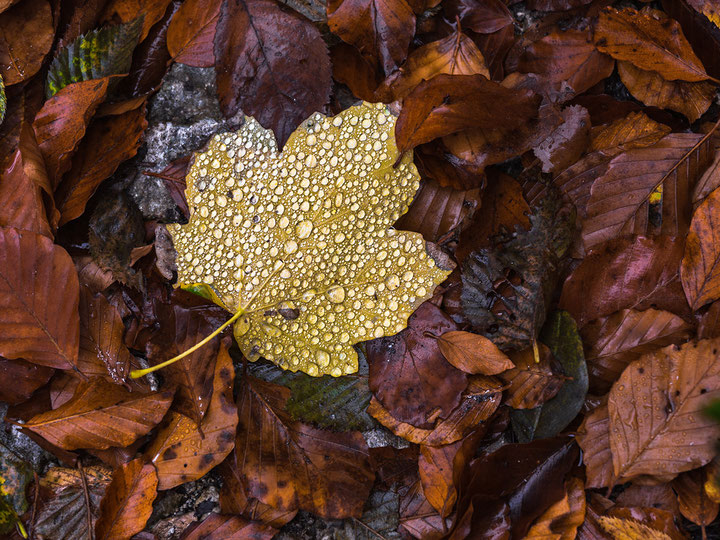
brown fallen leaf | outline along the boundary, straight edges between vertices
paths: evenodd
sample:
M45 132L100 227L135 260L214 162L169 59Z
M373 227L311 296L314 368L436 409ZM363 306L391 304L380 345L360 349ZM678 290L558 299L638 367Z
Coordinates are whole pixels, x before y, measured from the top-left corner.
M429 502L424 493L421 481L418 479L406 489L402 489L399 508L399 522L401 527L415 538L441 538L451 525L451 520L440 516Z
M443 10L447 19L453 21L457 17L460 21L461 26L480 34L492 34L514 23L512 12L508 8L502 0L487 0L483 2L475 2L464 0L449 0L442 3Z
M180 540L269 540L275 536L278 530L262 523L248 520L238 516L212 513L201 522L192 525L186 529L180 537Z
M484 336L464 331L449 331L437 337L438 346L444 357L458 369L470 374L495 375L515 367L515 365L494 343Z
M157 468L159 490L167 490L186 482L199 479L211 469L223 461L233 448L238 418L232 395L234 372L232 361L227 351L227 344L223 344L220 348L215 368L212 397L206 413L198 426L194 420L174 411L163 421L155 438L144 454Z
M405 59L415 31L416 20L411 8L405 0L332 0L327 3L327 20L330 31L347 43L356 47L372 66L378 66L387 75L393 72Z
M12 360L0 357L0 401L11 404L17 404L26 400L39 388L48 382L55 370L51 368L33 364L21 359Z
M142 13L144 17L142 29L139 42L143 41L149 33L151 28L163 17L167 7L171 0L115 0L106 7L100 19L106 22L111 20L123 23L127 23L138 17L138 13Z
M264 127L274 131L280 150L298 125L314 112L323 110L328 101L331 87L331 70L328 51L320 33L308 20L291 10L283 10L274 0L247 0L243 2L224 2L221 7L215 37L216 80L221 109L226 117L232 117L240 110L253 117Z
M615 477L625 479L641 475L667 475L686 471L707 464L714 456L714 444L720 430L712 420L704 416L702 410L712 399L720 394L720 364L718 360L720 340L703 340L696 343L688 343L680 347L670 346L656 352L645 355L628 366L613 387L609 395L610 439Z
M638 11L632 8L617 9L609 7L601 11L595 30L595 43L599 50L619 60L629 61L638 68L657 72L667 80L701 81L709 79L702 64L693 51L675 20L658 17L656 10L644 10Z
M565 377L553 371L551 364L553 356L549 348L542 343L538 343L539 357L536 359L532 348L509 353L510 358L515 367L498 375L508 386L505 404L516 409L531 409L536 407L555 396L565 382Z
M640 538L647 540L672 540L670 536L658 530L636 521L632 519L625 519L616 517L600 516L598 519L602 527L606 531L616 540L636 540Z
M421 83L406 97L396 124L396 138L399 151L404 152L420 144L470 128L492 130L497 131L499 135L509 136L511 132L537 117L540 98L528 91L507 88L489 80L482 75L451 75L443 74Z
M704 528L712 523L717 516L720 506L717 502L711 500L706 493L704 484L706 479L706 467L683 473L672 482L672 488L677 494L680 512L685 517L694 523Z
M718 152L717 139L714 154L714 158L712 163L698 181L694 187L692 195L693 207L695 211L699 205L706 199L709 194L720 186L720 152Z
M124 540L143 530L152 512L152 504L157 494L157 474L153 465L143 462L142 458L138 458L120 467L114 471L112 480L106 490L100 505L100 514L95 526L95 539L100 540Z
M653 507L666 511L679 518L679 508L676 494L674 493L670 482L654 485L645 485L646 479L640 479L634 481L619 494L616 500L617 507Z
M347 86L356 98L369 102L390 101L391 97L386 87L380 87L383 77L377 67L372 65L354 46L341 42L331 47L330 54L334 80Z
M589 143L590 127L590 117L588 111L581 106L573 105L564 109L561 113L563 122L552 131L533 148L534 155L542 162L542 169L544 173L561 171L576 162L585 151Z
M706 112L712 103L716 93L715 86L707 81L694 82L680 81L667 81L654 71L643 70L626 61L618 61L618 72L623 83L634 97L646 105L669 109L679 112L686 116L692 123Z
M196 67L211 67L215 62L213 41L220 10L221 1L192 0L183 3L170 22L167 37L167 46L172 58L177 62Z
M127 446L141 436L149 432L162 418L169 407L173 396L172 391L167 391L145 394L137 392L129 392L121 386L113 384L99 378L94 378L87 382L81 382L72 399L54 410L34 416L22 426L40 435L51 443L67 450L82 448L106 449L111 446Z
M586 488L609 488L613 486L615 481L610 440L610 425L609 414L606 400L603 398L603 402L585 417L578 430L577 441L583 452L583 461L586 471Z
M2 75L5 85L9 86L29 79L38 72L46 55L52 46L55 30L53 19L53 9L47 0L27 0L17 4L0 15L0 65L5 66Z
M393 96L396 100L404 98L420 83L424 80L429 80L440 74L461 75L484 75L488 80L490 77L483 56L473 41L457 28L455 32L440 40L429 43L413 51L400 69L387 80L384 84L390 87Z
M87 127L97 108L106 97L109 82L114 78L112 76L69 84L45 102L33 121L34 132L45 162L49 179L52 185L57 187L63 174L70 169L73 154L84 135Z
M367 345L367 353L369 368L369 386L371 391L396 419L423 428L430 428L433 422L429 417L438 413L445 418L458 404L467 385L467 376L445 360L434 337L457 328L456 324L438 308L428 302L424 302L409 319L407 328L396 335L374 340Z
M718 235L720 224L720 187L712 192L698 208L693 215L689 233L687 237L684 255L680 274L684 290L690 305L695 310L708 303L720 298L720 239Z
M565 481L565 494L563 498L552 505L539 517L528 531L525 540L572 540L576 538L577 530L584 521L586 503L583 482L574 476Z
M44 236L11 228L0 228L0 314L0 355L10 359L21 358L41 365L63 369L75 368L78 360L79 326L78 307L79 285L76 271L67 252Z
M669 312L651 309L640 311L630 309L620 311L612 315L595 320L583 327L580 332L585 349L585 358L587 363L591 386L596 393L601 394L607 392L628 364L644 354L673 343L677 343L689 337L690 327L679 317Z
M319 429L291 420L284 406L291 392L286 388L245 375L242 380L238 403L239 422L236 443L236 461L251 496L278 509L289 510L300 508L327 518L337 519L361 515L363 506L372 486L374 475L369 465L367 445L359 432L336 433Z
M670 127L655 121L642 112L635 111L622 118L616 120L605 126L600 130L591 134L591 139L590 151L601 151L608 155L613 156L623 151L651 146L656 143L671 131Z

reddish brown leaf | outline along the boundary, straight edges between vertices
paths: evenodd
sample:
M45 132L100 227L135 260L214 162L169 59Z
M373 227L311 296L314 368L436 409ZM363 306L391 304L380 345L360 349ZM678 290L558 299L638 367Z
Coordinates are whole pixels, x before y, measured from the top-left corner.
M101 79L83 81L67 85L44 103L42 108L37 114L33 123L35 134L46 165L49 180L53 186L57 187L63 174L69 170L72 156L98 106L105 98L109 83L113 77L106 77Z
M101 182L110 176L122 162L134 156L140 144L142 135L147 125L144 106L119 115L100 118L91 123L83 140L79 146L72 163L72 167L56 191L56 200L62 215L60 221L61 225L79 217L85 211L85 206Z
M590 127L590 116L586 109L575 105L565 108L561 113L563 122L549 133L548 137L538 143L533 150L535 155L542 163L542 171L546 173L562 171L572 164L576 162L585 151L589 143Z
M639 12L632 8L617 9L613 8L606 8L600 14L595 31L595 42L599 50L619 60L629 61L638 68L659 73L666 80L700 81L708 79L703 66L686 40L678 23L670 19L659 17L656 10L643 10Z
M613 156L623 151L651 146L656 143L671 131L670 127L653 120L641 112L631 112L626 116L616 120L602 129L592 134L592 139L590 150L601 151L609 156Z
M500 374L500 378L509 386L505 404L516 409L531 409L536 407L555 396L562 386L565 380L563 376L554 372L551 366L552 354L549 348L542 343L538 343L539 353L539 358L537 362L532 348L510 353L510 357L515 367Z
M709 525L714 521L717 516L720 505L709 498L704 488L705 478L705 469L698 469L681 474L673 481L672 486L677 494L680 512L688 519L694 523L703 527Z
M434 337L458 328L451 319L431 303L427 302L420 306L408 320L408 328L393 336L377 339L368 344L367 351L369 366L369 387L377 398L397 420L410 423L420 428L429 428L432 424L431 415L447 417L460 401L461 394L467 385L467 376L445 360Z
M225 343L220 349L214 373L212 400L199 426L189 417L173 412L166 418L153 442L146 452L147 457L156 465L159 479L158 489L163 490L172 488L186 482L199 479L221 462L232 451L238 418L232 395L234 371L231 359Z
M396 124L396 136L398 148L402 153L423 143L470 128L498 131L501 135L510 136L511 132L537 117L539 96L534 96L528 91L505 88L481 75L448 75L444 74L419 84L406 98Z
M416 427L408 423L397 420L374 396L368 407L368 413L397 435L413 443L431 446L440 446L453 443L466 436L481 423L489 419L500 405L502 388L502 384L493 377L481 376L470 377L468 386L462 397L460 404L452 411L448 417L439 419L431 430Z
M578 30L554 31L531 44L527 47L520 58L518 69L524 73L539 74L542 86L546 88L549 95L562 93L567 99L573 95L581 94L602 80L610 76L615 65L611 58L599 52L592 42L592 36L589 28L585 30ZM567 85L572 89L568 93Z
M209 67L214 65L215 61L213 41L222 1L190 0L183 3L170 22L167 37L167 46L172 58L177 62L196 67Z
M415 17L406 0L330 0L327 5L328 24L331 31L347 43L356 47L371 65L380 67L389 76L405 59L415 31Z
M482 2L476 2L472 0L449 0L442 3L445 12L449 20L454 20L456 17L460 19L461 28L469 29L480 34L492 34L514 23L512 14L505 4L500 0L486 0Z
M278 509L291 510L299 508L315 513L322 517L336 519L360 515L375 476L369 466L367 445L359 432L336 433L317 429L302 423L292 421L284 407L290 393L286 388L245 375L238 399L239 427L236 443L237 463L251 496Z
M127 446L141 436L149 432L162 418L172 402L172 392L166 391L147 394L136 392L129 392L121 386L113 384L99 378L94 378L89 381L81 383L71 400L54 410L35 416L23 426L40 435L53 444L65 449L90 448L105 449L111 446Z
M643 354L689 337L689 326L679 317L668 312L651 309L640 311L628 309L596 320L583 327L580 332L585 349L585 358L587 363L591 386L596 393L601 394L607 392L628 364L637 359Z
M184 531L180 539L185 540L270 540L279 531L272 527L255 521L251 521L238 516L212 513L200 523L194 524Z
M53 22L53 17L51 5L47 0L26 0L17 4L0 15L0 65L4 66L2 75L5 85L9 86L27 80L38 72L46 55L49 51L53 42L55 28Z
M113 478L104 495L100 505L100 514L95 526L95 539L100 540L124 540L143 530L152 512L152 504L157 494L157 474L152 464L143 464L143 459L139 458L116 469L113 474Z
M565 494L563 498L552 505L539 517L529 530L525 538L527 540L575 540L578 527L584 522L585 518L586 499L582 480L572 477L565 482Z
M0 330L0 355L10 358L21 358L44 366L68 369L76 367L78 358L79 324L78 309L79 285L76 271L67 252L45 237L28 231L20 231L10 228L0 228Z
M322 111L328 100L331 87L331 69L328 51L320 33L308 20L291 10L284 10L273 0L234 0L223 3L217 25L214 51L216 60L217 86L221 109L228 118L240 111L254 117L263 127L274 130L279 149L283 147L292 132L313 112Z
M652 238L638 236L613 240L593 250L573 272L564 284L559 308L569 311L580 327L592 320L625 309L642 310L652 306L681 316L690 315L679 278L679 268L684 246L681 239L663 236Z
M102 17L105 20L113 20L127 23L137 18L140 13L144 15L141 35L139 41L143 41L148 34L152 26L160 20L165 13L167 7L171 0L113 0L105 10Z
M93 260L91 256L80 256L73 259L79 278L80 284L95 293L105 291L115 280L112 274L109 270L104 270Z
M12 405L23 402L31 396L35 390L47 383L50 378L54 373L54 369L33 364L20 359L11 360L0 357L0 401L8 403Z
M657 72L643 70L626 61L618 61L618 72L623 83L634 97L646 105L669 109L683 113L692 123L705 113L713 101L716 91L715 86L708 82L665 81Z
M684 234L689 225L692 208L691 194L692 188L710 163L712 158L708 139L696 134L670 134L651 147L630 150L616 157L611 161L605 174L593 183L586 211L587 216L583 224L583 241L587 248L623 234L646 234L660 231L671 236ZM659 186L663 187L662 222L660 227L653 226L650 220L650 194Z
M638 475L669 475L693 469L710 461L714 455L714 445L720 430L712 420L704 416L702 409L713 399L720 395L720 363L718 357L720 342L716 340L704 340L697 343L688 343L679 348L671 346L644 356L629 365L609 394L610 438L615 476L627 479Z
M398 72L390 77L384 84L390 85L394 99L401 99L405 97L420 83L424 80L429 80L440 74L461 75L483 75L489 79L490 75L485 64L482 54L472 40L464 34L457 30L446 38L432 42L413 51Z
M634 482L623 490L618 496L616 500L617 506L626 507L652 507L664 510L679 518L679 510L677 498L671 487L671 483L667 483L655 485L645 485L640 478L638 482Z
M420 232L427 241L436 242L450 231L459 225L479 207L480 201L480 189L458 190L441 186L435 181L428 179L423 182L407 212L394 224L397 229Z
M390 96L386 96L388 89L380 86L382 78L377 69L366 60L354 46L341 42L330 48L333 77L336 81L346 85L357 98L370 102L383 101L390 101Z
M607 403L603 403L586 416L578 430L578 443L583 451L583 462L586 468L586 488L593 488L612 487L614 483L614 477L610 439L610 423Z
M437 338L438 346L446 359L457 368L467 373L473 374L494 375L515 367L512 361L491 341L483 336L469 332L461 331L451 331L445 333Z
M689 303L694 310L708 303L720 298L720 239L718 235L720 231L720 187L710 194L694 213L686 242L685 253L682 261L681 272L682 284Z
M417 480L403 492L400 502L400 526L416 538L427 538L432 539L441 538L442 534L446 532L450 525L450 519L444 519L436 512L425 496L423 490L420 480Z

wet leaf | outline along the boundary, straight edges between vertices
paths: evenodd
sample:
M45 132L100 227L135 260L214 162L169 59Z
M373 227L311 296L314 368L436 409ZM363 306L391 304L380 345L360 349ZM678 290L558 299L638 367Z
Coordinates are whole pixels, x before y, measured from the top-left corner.
M64 87L72 83L96 79L101 79L110 75L124 74L129 71L132 59L132 53L138 42L142 29L144 16L140 16L131 22L92 31L76 39L58 53L50 66L46 81L46 97L50 98Z
M528 531L525 540L575 540L578 527L584 522L586 502L583 483L580 479L572 477L565 481L565 494L563 498L551 506L539 517Z
M643 311L627 309L596 320L584 326L580 331L585 347L585 353L592 386L596 393L605 393L618 378L627 365L644 354L688 337L689 326L679 317L669 312L651 309Z
M583 155L589 143L590 125L590 117L588 111L582 107L576 105L565 108L561 113L563 122L544 139L537 144L533 150L534 154L542 163L542 173L562 171L575 162Z
M462 275L463 281L462 300L464 312L475 328L503 349L521 349L527 347L536 339L543 324L549 307L551 294L559 275L561 263L570 245L574 213L571 208L565 206L559 196L547 196L530 217L532 228L528 231L520 231L500 248L485 248L469 255L463 266Z
M213 42L222 1L192 0L184 2L172 18L168 29L167 40L167 47L174 61L196 67L209 67L214 65L215 61Z
M54 37L53 9L47 0L29 0L18 3L3 13L0 21L0 65L4 66L2 75L5 85L9 86L29 79L39 71L46 55L50 50Z
M158 433L146 453L157 469L159 490L166 490L186 482L199 479L211 469L222 462L232 450L238 418L232 395L234 372L232 361L227 351L227 344L222 344L219 351L214 373L212 399L201 422L198 426L193 419L173 411L161 424Z
M720 188L713 191L697 209L693 215L689 233L687 237L685 250L680 273L682 282L688 301L693 309L697 309L706 304L720 298L720 240L716 239L718 228L720 224Z
M256 521L250 521L238 516L212 513L201 522L192 525L184 531L180 539L185 540L269 540L279 531L269 526Z
M425 428L431 425L429 417L438 413L446 418L461 400L461 394L467 385L467 375L446 361L441 352L436 337L457 328L454 322L435 306L424 302L409 319L407 328L397 335L371 341L367 347L370 370L369 386L374 395L397 420Z
M505 404L515 409L532 409L554 397L563 385L564 379L562 375L553 370L553 355L549 348L542 343L538 343L538 357L536 358L532 348L510 353L510 357L516 367L500 374L500 379L508 385Z
M78 387L72 399L54 410L35 416L23 426L40 435L51 443L68 450L87 448L105 449L111 446L126 446L151 430L162 418L172 402L172 392L167 391L145 394L137 392L129 392L121 386L109 383L99 378L94 378L87 382L82 382Z
M448 331L437 338L438 346L446 359L455 367L467 373L473 374L494 375L516 367L513 363L494 343L483 336L463 331Z
M611 156L623 151L651 146L656 143L671 131L669 127L653 120L641 112L631 112L626 116L615 121L592 134L591 150L597 150Z
M155 468L152 464L146 464L139 458L120 467L114 471L112 480L107 488L100 504L99 518L95 524L95 539L100 540L128 538L143 530L148 519L152 512L152 505L157 493L156 488L158 480Z
M392 140L393 118L384 107L365 104L348 109L331 120L315 114L292 136L284 152L278 155L270 133L249 118L239 133L214 137L206 153L198 155L188 177L187 197L193 214L187 227L169 226L178 255L178 270L180 283L206 282L214 288L227 310L244 312L235 325L234 334L246 357L253 361L262 356L291 371L301 370L313 376L350 374L357 370L357 358L352 343L402 331L411 312L432 294L434 286L448 275L427 256L421 235L387 229L406 208L418 185L415 169L407 157L393 169L397 155ZM268 188L257 176L275 171L283 181ZM361 136L374 141L361 147L366 158L354 150ZM309 153L322 151L320 140L330 144L332 153ZM270 188L283 192L282 198L273 203ZM324 185L322 198L309 188ZM331 325L323 313L333 313L337 322ZM229 206L233 211L218 213L214 209ZM384 189L397 194L390 197L382 196ZM301 181L294 180L296 173L307 178ZM243 170L242 176L236 175L234 167ZM211 251L215 263L207 264ZM252 230L265 231L260 238ZM242 241L232 241L236 233Z
M33 392L45 384L54 373L54 369L27 362L21 359L12 360L0 357L0 401L12 404L17 404L29 399Z
M68 253L45 237L28 231L21 231L11 228L0 228L0 277L0 311L4 314L0 319L0 354L8 358L22 358L37 364L62 369L69 369L77 366L78 356L79 328L78 306L79 286L76 272Z
M651 475L674 474L705 465L714 455L713 446L718 433L716 425L702 415L702 410L709 401L720 394L720 375L718 371L718 340L703 340L697 343L688 343L679 348L673 346L645 355L628 366L609 394L610 438L615 478L628 478L645 474Z
M328 25L331 31L347 43L356 47L370 64L381 68L387 76L405 60L415 29L416 18L406 0L330 0L327 5Z
M704 527L711 524L717 516L720 505L709 498L705 490L704 486L707 469L697 469L681 474L672 482L672 486L678 497L679 507L681 514L694 523Z
M629 61L638 68L657 72L667 80L700 81L708 79L704 67L693 51L683 34L678 23L670 19L659 18L654 10L644 10L638 11L632 8L617 9L607 8L600 12L599 20L595 29L595 43L599 50L608 54L615 59Z
M232 117L241 110L275 133L279 148L283 147L296 128L315 111L323 111L329 98L331 83L331 70L328 51L320 33L307 19L290 10L283 10L274 0L247 0L243 2L229 1L222 3L215 38L216 77L221 109L226 117Z
M291 510L299 508L313 512L322 517L335 519L352 516L360 516L364 502L370 490L374 476L369 466L366 443L359 432L335 433L316 429L300 422L293 422L283 408L290 394L284 387L261 381L245 374L238 398L239 427L236 442L236 457L241 477L246 483L251 496L278 509Z

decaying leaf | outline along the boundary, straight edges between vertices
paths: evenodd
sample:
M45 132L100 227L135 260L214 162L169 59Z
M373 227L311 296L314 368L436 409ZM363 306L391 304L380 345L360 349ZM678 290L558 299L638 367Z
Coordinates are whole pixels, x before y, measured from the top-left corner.
M420 234L394 231L388 227L405 211L418 186L417 175L408 155L393 169L398 154L393 140L394 117L382 106L365 104L348 109L332 119L314 114L292 136L279 156L271 133L249 118L239 133L214 136L207 151L197 156L188 176L186 196L193 212L188 225L170 227L178 254L179 280L183 283L205 282L212 286L228 310L239 313L234 333L245 355L253 361L262 356L289 370L301 370L313 376L350 374L357 370L357 356L351 344L361 340L395 334L404 328L412 311L431 295L436 284L448 275L427 254Z

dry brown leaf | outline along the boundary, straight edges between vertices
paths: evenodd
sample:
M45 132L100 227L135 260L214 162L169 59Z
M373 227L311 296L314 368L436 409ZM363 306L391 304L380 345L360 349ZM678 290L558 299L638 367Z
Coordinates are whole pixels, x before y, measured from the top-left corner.
M577 478L571 477L565 481L565 495L562 499L551 506L539 517L528 531L524 540L574 540L576 536L578 527L584 522L586 502L583 481Z
M177 62L196 67L211 67L215 61L213 41L220 10L221 1L190 0L183 3L170 21L167 36L167 48L172 58Z
M714 398L720 397L720 363L718 359L720 340L714 339L685 344L681 347L673 346L645 355L628 366L609 394L608 407L610 422L610 439L615 477L626 479L643 475L669 475L693 469L706 464L714 457L714 445L720 429L712 420L703 414L704 407Z
M668 81L654 71L643 70L626 61L618 61L618 72L623 83L634 97L646 105L669 109L682 113L693 123L708 110L716 93L715 85L705 81L695 82L680 81Z
M604 402L586 416L578 430L578 443L583 451L583 463L585 464L587 477L586 488L593 488L612 487L614 483L614 476L609 434L610 425L609 414L607 404Z
M680 275L687 299L692 308L696 310L706 304L720 298L720 187L712 192L698 208L693 215L689 233L686 240L685 253L682 262Z
M512 361L491 341L483 336L469 332L461 331L450 331L443 334L436 339L440 350L448 361L457 368L467 373L473 374L494 375L515 367Z
M2 77L5 85L12 85L29 79L38 72L46 55L50 50L54 36L53 9L47 0L25 0L17 4L3 13L0 19L0 63L3 67Z
M23 426L38 434L51 443L67 450L82 448L106 449L112 446L127 446L141 436L147 433L161 420L171 403L173 395L171 391L167 391L145 394L138 392L129 392L121 386L113 384L99 378L94 378L87 382L81 382L72 399L54 410L34 416Z
M706 472L709 468L704 468L687 472L680 475L672 482L672 486L677 494L680 512L688 519L694 523L703 527L711 524L717 517L720 505L709 497L705 489Z
M634 111L604 127L591 135L592 141L589 150L596 151L601 151L610 156L614 156L622 151L651 146L656 143L671 131L670 127L655 121L642 112Z
M607 392L628 364L646 353L658 348L681 341L689 336L689 326L679 317L669 312L651 309L640 311L628 309L596 320L584 326L580 331L585 349L585 358L587 363L591 386L596 393L603 394Z
M538 342L539 355L537 362L532 348L510 353L509 357L516 367L500 374L500 378L509 386L505 404L516 409L531 409L536 407L555 396L565 382L565 377L554 372L551 367L552 354L548 347Z

